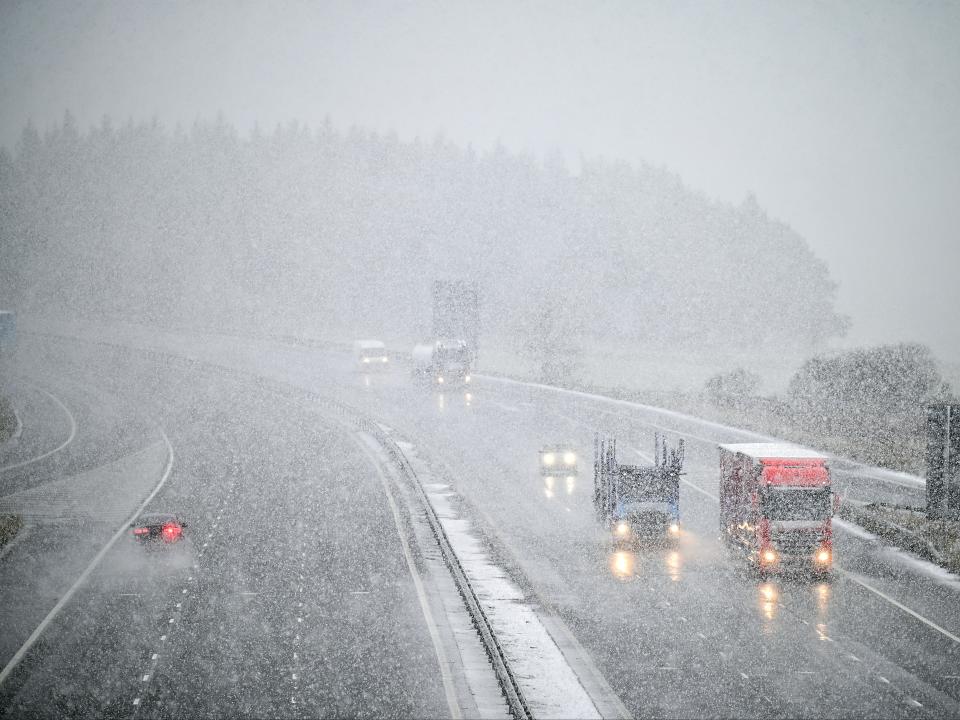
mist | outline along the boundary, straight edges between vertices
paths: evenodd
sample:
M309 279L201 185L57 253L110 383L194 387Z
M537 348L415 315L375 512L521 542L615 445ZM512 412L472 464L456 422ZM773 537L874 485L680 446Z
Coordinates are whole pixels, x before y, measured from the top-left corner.
M954 230L960 220L954 198L960 195L960 171L952 161L960 152L960 57L955 41L960 15L953 4L850 3L839 6L772 7L748 2L721 6L612 3L591 7L569 4L402 5L304 4L86 4L6 3L0 38L0 93L6 100L0 119L0 141L12 152L29 119L41 133L56 126L69 109L81 131L100 124L102 116L188 129L196 119L211 121L220 113L242 134L295 121L318 129L328 117L341 132L352 126L429 144L439 133L457 146L487 153L498 146L542 159L558 153L574 175L590 159L666 168L690 188L723 203L739 205L752 194L767 213L803 237L838 283L837 310L852 319L844 344L914 340L929 344L947 363L960 359L960 336L952 319L960 298L949 269L960 261Z
M960 717L960 323L960 242L960 4L929 2L784 3L748 2L0 2L0 717L569 718Z

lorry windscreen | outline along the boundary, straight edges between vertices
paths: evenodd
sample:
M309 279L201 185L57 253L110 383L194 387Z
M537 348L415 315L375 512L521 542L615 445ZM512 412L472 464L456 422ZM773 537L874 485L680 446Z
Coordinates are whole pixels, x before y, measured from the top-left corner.
M761 498L761 509L763 516L771 520L824 520L832 515L831 492L829 488L804 489L771 487L766 489Z

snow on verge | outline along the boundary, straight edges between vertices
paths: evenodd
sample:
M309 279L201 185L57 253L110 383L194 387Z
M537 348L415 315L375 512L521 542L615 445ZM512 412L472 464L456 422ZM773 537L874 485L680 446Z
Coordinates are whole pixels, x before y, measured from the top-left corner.
M474 533L469 519L462 517L450 501L454 491L448 484L436 482L411 443L397 442L421 480L425 492L464 571L470 582L499 642L533 716L539 718L601 718L598 710L556 643L518 587L503 570L491 562L483 545Z

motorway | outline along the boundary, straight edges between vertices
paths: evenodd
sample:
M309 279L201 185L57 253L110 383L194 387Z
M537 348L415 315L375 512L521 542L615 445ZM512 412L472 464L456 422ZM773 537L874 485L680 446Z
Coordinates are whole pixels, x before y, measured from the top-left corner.
M960 608L958 589L850 528L835 533L836 574L830 582L755 580L718 539L717 443L747 439L738 431L600 399L483 378L470 390L441 393L413 386L404 371L357 374L347 353L279 343L161 332L127 341L196 358L195 363L169 363L161 356L62 339L34 339L22 353L60 387L88 397L122 398L165 429L176 456L171 475L151 506L175 509L191 517L191 542L164 556L144 558L119 542L0 688L0 704L9 714L286 715L447 716L452 707L437 671L437 656L380 480L347 431L305 398L307 392L333 396L390 426L452 488L489 550L538 610L566 628L633 717L960 717ZM651 452L654 430L687 439L687 464L681 498L683 532L679 545L614 553L596 525L590 502L589 456L594 429L615 434L628 462ZM568 439L585 461L574 483L548 486L537 472L537 448ZM100 443L106 459L117 460L111 437L129 453L137 445L114 430ZM4 589L16 581L14 563L27 541L0 562ZM49 471L10 472L17 488L40 484ZM282 399L257 377L285 384ZM216 371L209 362L244 371L251 377ZM140 444L154 439L143 420ZM91 463L91 442L77 461ZM867 492L852 479L850 494ZM87 422L101 426L93 410Z
M300 398L269 393L253 381L221 376L207 368L159 361L132 353L73 347L64 354L55 342L35 348L29 363L35 385L53 387L77 419L77 436L51 467L49 458L2 473L0 505L26 504L31 532L0 561L0 601L4 614L4 664L74 581L93 554L156 483L164 482L148 509L173 512L188 520L188 541L155 552L136 547L125 531L0 686L0 707L8 717L97 716L180 717L312 717L323 714L369 717L437 717L451 714L434 645L381 478L347 430ZM23 491L43 487L66 481L82 476L89 487L91 468L114 464L124 448L138 463L124 469L130 493L107 472L102 479L114 492L97 494L99 515L70 501L56 513L44 513ZM169 435L173 463L151 464L150 454L159 432ZM65 424L51 420L51 436L46 444L55 447ZM118 397L140 408L116 407Z

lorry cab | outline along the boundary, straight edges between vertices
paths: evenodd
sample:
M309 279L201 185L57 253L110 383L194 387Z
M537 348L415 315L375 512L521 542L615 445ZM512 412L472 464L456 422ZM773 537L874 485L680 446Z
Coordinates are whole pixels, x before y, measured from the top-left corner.
M413 377L442 389L453 386L460 386L471 383L471 353L465 341L454 339L440 339L430 343L418 344L413 349L411 357Z
M609 528L615 546L640 540L676 540L681 534L679 503L679 486L684 454L684 441L680 439L676 448L669 451L666 442L658 434L655 438L654 466L621 465L616 459L616 440L596 435L594 446L594 506L599 520Z
M671 538L679 535L680 528L679 505L679 479L658 473L655 468L619 465L617 478L618 492L610 516L611 531L615 540L638 539Z
M763 574L796 570L812 572L821 575L829 572L833 564L832 521L834 501L827 457L807 449L783 443L750 443L720 445L720 518L721 532L728 543L745 551L753 567Z

